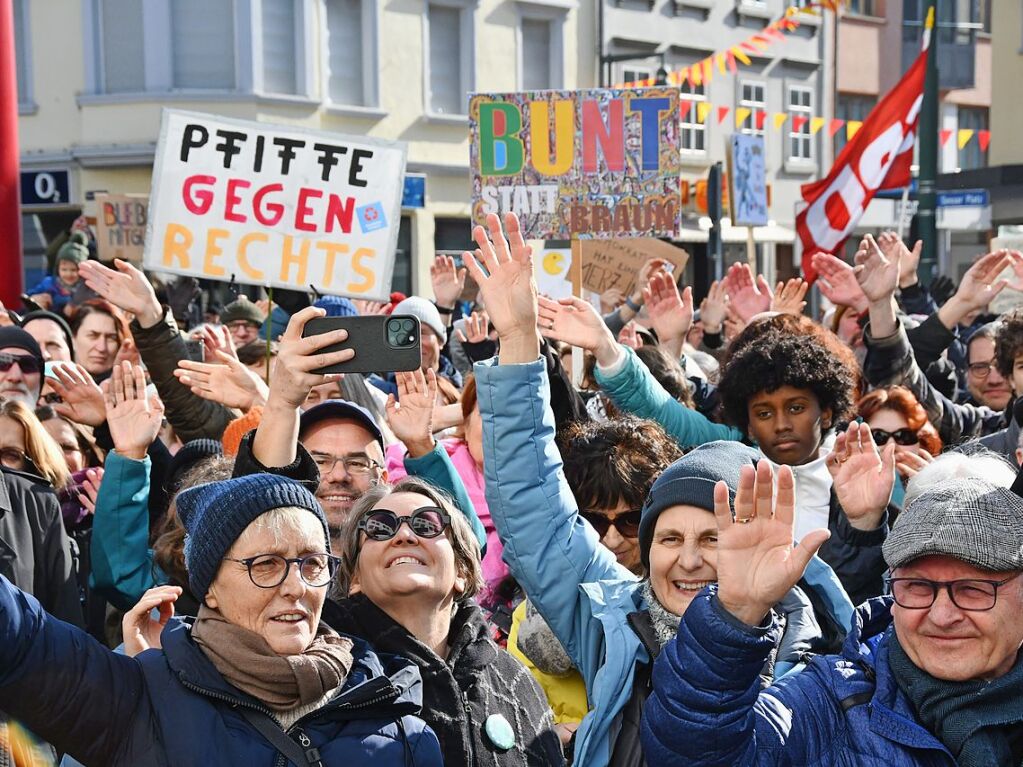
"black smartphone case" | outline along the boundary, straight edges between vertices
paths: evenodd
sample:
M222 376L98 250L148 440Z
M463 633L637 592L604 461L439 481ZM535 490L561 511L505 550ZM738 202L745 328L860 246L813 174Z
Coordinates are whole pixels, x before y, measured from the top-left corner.
M356 353L354 358L346 362L316 370L315 373L376 373L383 374L399 371L413 371L421 367L420 335L421 331L419 318L409 315L361 316L315 318L307 322L304 328L303 337L322 334L343 328L348 331L348 339L343 343L324 347L320 353L337 351L347 348L354 349ZM403 323L403 332L414 334L414 341L406 346L396 346L388 340L388 322L399 321ZM405 324L411 322L412 328Z

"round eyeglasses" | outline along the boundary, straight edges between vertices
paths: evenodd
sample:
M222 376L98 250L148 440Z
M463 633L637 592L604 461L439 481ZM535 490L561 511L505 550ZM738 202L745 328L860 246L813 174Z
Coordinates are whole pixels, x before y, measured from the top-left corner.
M340 561L338 557L324 553L316 553L294 558L287 558L279 555L264 554L242 559L224 557L224 560L245 564L252 583L258 587L267 589L277 587L287 579L292 565L296 566L302 580L308 585L314 587L322 587L329 584L335 573Z
M377 541L386 541L395 537L402 523L406 523L417 536L424 538L436 538L450 525L450 516L440 508L427 506L417 509L409 516L399 516L390 510L374 510L365 515L358 523L358 529L366 533L367 537Z

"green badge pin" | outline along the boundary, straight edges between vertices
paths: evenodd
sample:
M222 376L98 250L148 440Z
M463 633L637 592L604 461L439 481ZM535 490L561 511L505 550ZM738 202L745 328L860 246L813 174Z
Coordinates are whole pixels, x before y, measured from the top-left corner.
M494 714L487 718L484 726L484 730L488 738L497 749L504 751L511 749L515 744L515 739L514 732L510 724L504 716L500 714Z

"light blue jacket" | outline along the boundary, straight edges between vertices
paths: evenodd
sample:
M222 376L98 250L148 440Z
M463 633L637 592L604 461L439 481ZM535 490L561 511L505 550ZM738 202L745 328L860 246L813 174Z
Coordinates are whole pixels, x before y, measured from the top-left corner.
M671 397L641 361L632 349L622 346L626 356L624 367L610 375L603 374L599 368L595 369L596 381L619 409L658 423L685 449L718 440L744 441L744 435L736 428L710 421L702 414L685 406Z
M503 557L515 577L568 652L585 683L591 712L576 731L575 764L596 767L607 765L617 732L613 731L615 719L632 694L635 666L651 659L627 621L628 614L647 607L641 595L641 582L603 546L593 528L579 517L575 500L562 471L562 461L554 440L555 426L550 406L550 391L544 363L498 366L494 360L474 365L483 431L484 463L487 502L504 547ZM847 628L851 624L852 606L830 569L820 561L813 568L834 618Z

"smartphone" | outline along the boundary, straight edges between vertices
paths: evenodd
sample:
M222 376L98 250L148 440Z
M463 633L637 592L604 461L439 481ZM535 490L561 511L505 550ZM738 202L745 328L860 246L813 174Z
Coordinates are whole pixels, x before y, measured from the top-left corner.
M302 337L318 335L340 329L348 330L348 339L342 343L324 347L321 352L331 352L349 348L354 349L356 353L354 358L346 362L316 370L316 373L384 373L400 371L413 371L421 367L421 330L419 318L411 315L392 315L388 316L360 316L315 318L306 323Z
M201 339L185 338L185 344L187 355L187 359L197 362L204 362L205 348L203 341Z

